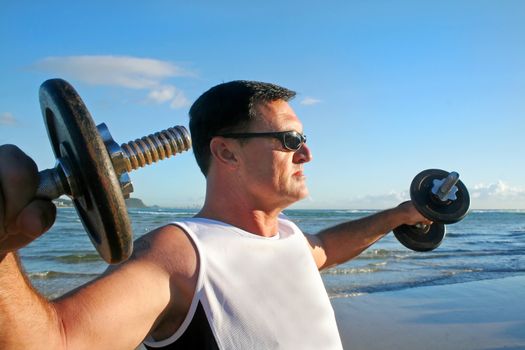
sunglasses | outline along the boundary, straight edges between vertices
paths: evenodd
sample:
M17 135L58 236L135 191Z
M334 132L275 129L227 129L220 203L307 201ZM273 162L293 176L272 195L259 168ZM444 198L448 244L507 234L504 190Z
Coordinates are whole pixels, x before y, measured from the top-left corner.
M280 132L271 132L249 133L229 133L217 135L223 137L227 138L240 139L246 138L265 137L269 137L278 139L281 143L284 148L290 151L298 151L306 141L306 137L305 135L295 131L284 131Z

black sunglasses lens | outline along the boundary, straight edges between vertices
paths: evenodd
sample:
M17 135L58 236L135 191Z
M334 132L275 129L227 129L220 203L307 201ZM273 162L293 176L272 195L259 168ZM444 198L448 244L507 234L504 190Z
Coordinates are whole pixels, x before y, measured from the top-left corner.
M290 132L285 134L284 135L284 146L288 149L296 151L296 150L300 149L304 141L302 135L299 134L295 132Z

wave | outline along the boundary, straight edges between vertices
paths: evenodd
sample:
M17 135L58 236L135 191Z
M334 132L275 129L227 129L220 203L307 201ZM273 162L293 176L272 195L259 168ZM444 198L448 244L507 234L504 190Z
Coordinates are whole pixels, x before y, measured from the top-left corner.
M64 255L53 257L53 260L63 263L68 264L80 264L94 262L103 262L99 254L93 253L89 252L91 253L79 253Z
M327 220L327 223L337 221L347 220L351 220L377 212L376 210L309 210L285 209L284 214L289 217L294 221L299 220L306 220L315 222Z
M514 231L509 231L509 236L512 237L520 237L525 235L525 230L512 230Z
M348 293L337 291L328 291L329 297L330 299L345 298L349 298L358 297L363 295L367 295L369 293L361 292L354 292Z
M196 210L180 210L160 209L133 209L128 212L132 215L149 215L164 216L191 217L195 215L198 211Z
M93 250L81 250L77 251L50 251L46 254L42 255L42 254L35 255L31 254L22 254L23 260L40 261L45 261L57 263L68 264L78 264L101 263L103 262L102 258Z
M459 257L475 257L498 256L521 256L525 254L525 250L516 249L514 250L480 250L472 251L460 249L456 250L452 250L444 252L434 252L431 254L414 254L410 256L411 259L416 260L433 260L450 258L455 259Z
M470 210L469 213L481 214L500 213L525 213L525 209L472 209L474 210Z
M469 237L478 235L480 234L468 233L463 233L447 232L446 235L446 237L451 238L459 237L464 238L467 234Z
M383 266L382 265L378 265L378 267L374 267L373 266L357 268L333 268L323 271L322 274L329 275L338 275L359 274L366 274L378 272L384 272L385 270L384 268L380 268L379 266Z
M100 275L99 274L93 273L70 273L58 271L42 271L40 272L36 272L28 273L28 277L33 280L43 280L61 278L94 278Z
M378 249L369 249L363 253L357 258L360 259L371 259L384 258L396 256L398 254L403 252L401 251L396 250Z
M472 270L466 269L462 271L447 271L441 275L430 277L411 280L386 282L373 285L358 285L354 287L346 288L342 287L328 288L328 292L331 298L349 297L384 292L390 292L422 287L432 286L447 285L462 283L485 280L491 280L520 275L525 273L525 269L516 269L516 270L501 268L503 269Z
M364 294L371 294L375 293L396 291L408 289L425 286L438 285L440 281L443 281L450 278L450 276L436 276L434 277L416 280L386 282L368 285L359 285L347 289L339 287L340 288L330 288L327 292L331 295L341 295ZM448 283L440 283L443 284L450 284Z

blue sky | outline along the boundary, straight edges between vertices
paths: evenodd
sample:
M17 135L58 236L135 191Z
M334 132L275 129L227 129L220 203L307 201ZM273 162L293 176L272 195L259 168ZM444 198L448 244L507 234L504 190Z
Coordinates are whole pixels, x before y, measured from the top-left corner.
M267 1L255 3L244 1L150 1L146 2L114 1L55 1L33 2L4 0L0 6L0 143L14 143L31 155L42 170L55 165L38 103L38 86L48 78L61 77L73 84L82 97L97 124L105 121L118 144L175 125L188 125L187 111L193 100L214 84L237 79L261 80L279 84L299 92L292 105L303 122L315 160L305 168L312 196L297 204L296 208L385 208L407 199L410 182L419 171L429 168L456 170L470 190L473 208L525 208L525 18L525 1ZM190 151L174 158L130 174L135 188L134 195L150 205L186 207L202 204L205 184Z

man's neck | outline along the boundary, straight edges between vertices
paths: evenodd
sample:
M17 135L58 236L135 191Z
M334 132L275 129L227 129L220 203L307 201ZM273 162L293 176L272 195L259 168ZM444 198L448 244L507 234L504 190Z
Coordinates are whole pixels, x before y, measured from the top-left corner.
M221 173L216 169L211 169L207 179L206 194L204 205L196 216L220 221L242 229L250 233L266 237L274 236L278 231L278 218L281 213L287 206L291 204L278 198L274 198L270 196L262 196L246 190L246 184L239 181L239 177L225 171Z
M277 209L269 211L254 208L240 207L238 205L234 205L223 203L212 205L206 202L202 209L196 215L196 217L206 218L220 221L242 229L248 232L265 237L270 237L275 235L278 231L278 217L281 212L281 209Z

